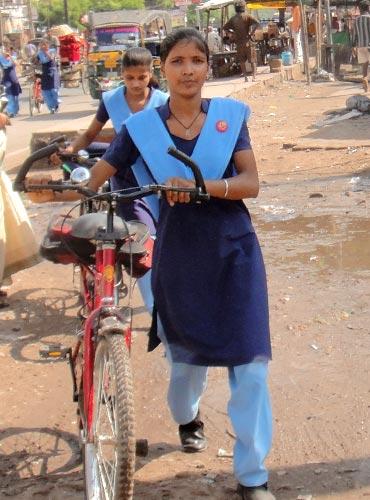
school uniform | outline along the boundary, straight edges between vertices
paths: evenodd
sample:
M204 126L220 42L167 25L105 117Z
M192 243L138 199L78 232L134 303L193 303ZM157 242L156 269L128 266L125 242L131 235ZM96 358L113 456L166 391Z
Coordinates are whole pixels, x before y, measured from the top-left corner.
M171 376L168 399L173 416L178 424L186 424L196 417L200 398L205 388L208 366L223 366L228 368L231 393L228 410L237 437L234 453L235 476L243 486L257 486L267 482L267 472L263 462L271 446L271 412L266 381L268 361L271 357L266 278L261 250L247 209L243 201L212 198L207 204L176 204L173 208L163 199L156 208L158 217L157 234L153 256L152 285L159 322L158 336L164 344L171 367ZM217 98L210 100L202 100L202 109L208 115L199 136L192 140L185 140L170 134L166 122L170 115L168 103L155 110L148 110L135 114L128 120L105 154L104 159L118 170L116 175L120 175L134 162L152 182L164 183L172 175L192 179L192 172L180 162L167 154L168 146L173 145L193 158L201 169L205 179L218 179L232 177L236 172L231 158L236 151L251 148L246 123L250 109L236 100Z
M117 135L119 133L125 121L133 114L126 100L126 89L124 85L102 94L102 99L96 115L97 120L101 123L106 123L110 118ZM152 235L154 236L156 231L156 222L151 213L145 200L136 200L129 204L121 204L118 208L118 214L126 220L139 220L145 223L149 228ZM140 175L137 179L135 174L135 170L129 169L122 175L116 175L111 180L111 186L112 190L118 190L142 184ZM153 297L151 287L151 270L142 277L138 279L138 285L147 310L151 313L153 308ZM145 109L157 107L165 103L169 99L167 94L157 89L151 88L145 107Z
M16 72L15 64L12 58L7 58L0 54L0 65L3 71L3 75L1 83L5 86L6 96L7 94L8 103L6 107L6 113L11 116L16 116L19 111L19 94L22 92Z
M48 108L52 112L57 111L59 107L59 103L58 90L60 86L60 81L58 68L57 63L52 55L50 55L42 51L39 51L36 56L40 63L42 68L41 83L42 94L45 102ZM54 51L54 49L51 49L50 52Z

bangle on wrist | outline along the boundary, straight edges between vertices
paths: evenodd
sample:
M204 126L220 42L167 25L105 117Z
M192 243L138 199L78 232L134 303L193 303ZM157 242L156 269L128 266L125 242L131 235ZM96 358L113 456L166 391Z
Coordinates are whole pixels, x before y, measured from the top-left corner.
M222 197L227 198L228 193L229 189L229 184L227 180L228 179L223 178L225 179L221 179L224 181L225 185L225 189L224 196Z

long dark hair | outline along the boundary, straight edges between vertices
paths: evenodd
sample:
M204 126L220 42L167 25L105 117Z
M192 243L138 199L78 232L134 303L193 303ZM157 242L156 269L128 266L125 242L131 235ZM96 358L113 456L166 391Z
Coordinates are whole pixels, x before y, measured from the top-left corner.
M153 63L152 56L151 52L147 49L143 47L134 47L127 50L124 55L122 61L122 71L131 67L142 66L148 69L148 71L152 71L153 67ZM158 88L159 86L157 79L152 75L148 86L154 88Z
M194 42L197 47L201 52L205 54L208 62L209 60L209 49L207 44L201 35L200 32L193 28L183 28L175 30L166 37L163 41L160 47L160 58L162 63L165 62L171 50L180 42L185 41L190 42Z

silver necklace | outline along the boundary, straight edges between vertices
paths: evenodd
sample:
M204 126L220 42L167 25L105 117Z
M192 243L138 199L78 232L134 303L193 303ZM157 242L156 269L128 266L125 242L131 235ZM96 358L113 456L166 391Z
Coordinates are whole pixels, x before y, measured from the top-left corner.
M185 132L185 137L188 138L191 136L191 128L200 115L202 111L202 108L195 117L190 124L191 125L186 126L175 116L171 109L170 108L170 113L177 122L184 128Z

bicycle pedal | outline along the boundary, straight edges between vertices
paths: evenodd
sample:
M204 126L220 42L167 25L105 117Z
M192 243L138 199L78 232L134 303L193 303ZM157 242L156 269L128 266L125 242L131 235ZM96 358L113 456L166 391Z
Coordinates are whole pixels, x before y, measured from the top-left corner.
M48 359L54 359L52 360L61 359L66 359L70 354L71 356L71 348L69 347L65 347L59 344L53 344L39 350L39 354L41 358Z

